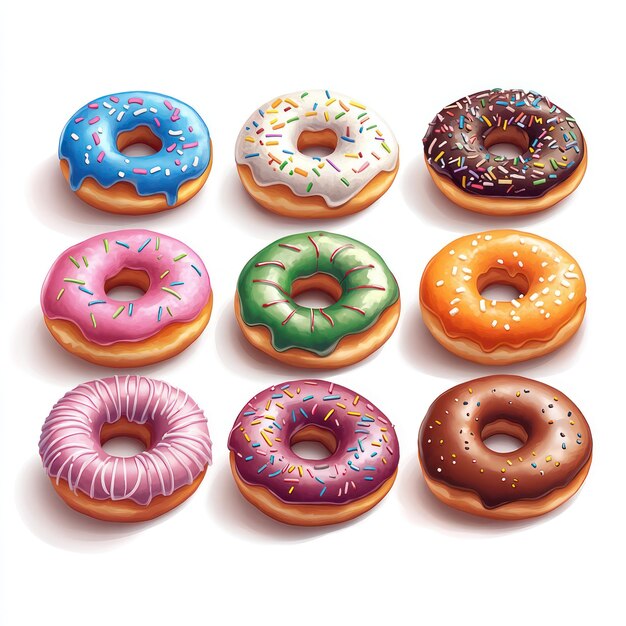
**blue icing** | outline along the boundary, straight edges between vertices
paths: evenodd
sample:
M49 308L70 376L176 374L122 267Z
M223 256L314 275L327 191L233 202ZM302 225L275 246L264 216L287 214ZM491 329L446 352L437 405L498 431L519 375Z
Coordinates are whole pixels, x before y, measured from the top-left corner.
M71 188L76 191L87 177L91 177L103 187L107 188L120 181L125 181L133 184L139 195L165 194L168 205L176 204L179 187L184 183L201 176L208 166L211 158L210 137L206 124L192 107L174 98L157 93L136 91L107 95L92 101L77 111L67 123L61 134L59 145L59 158L66 159L69 165L69 180ZM134 130L139 126L146 126L162 141L162 148L151 156L130 156L120 153L117 147L117 138L120 133Z

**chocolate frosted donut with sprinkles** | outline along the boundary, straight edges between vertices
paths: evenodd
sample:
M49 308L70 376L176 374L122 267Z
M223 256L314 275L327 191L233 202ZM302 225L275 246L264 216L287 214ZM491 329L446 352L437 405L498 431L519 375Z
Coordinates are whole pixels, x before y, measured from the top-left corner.
M466 359L480 363L494 365L510 364L548 354L569 340L582 324L586 307L586 283L579 265L569 253L548 240L533 234L512 230L494 230L461 237L447 245L430 260L423 273L420 285L420 301L423 320L435 339L450 351ZM482 292L493 283L513 286L519 295L509 300L496 300L485 297Z
M202 261L195 252L176 239L143 228L103 233L73 246L57 257L44 282L41 294L41 305L46 325L56 341L68 351L91 362L112 367L132 367L158 362L176 355L191 344L205 328L211 315L213 296L209 275ZM134 287L145 293L135 300L119 299L109 292L120 285Z
M91 101L77 111L67 123L61 134L58 152L62 171L72 190L83 200L94 207L110 212L126 214L147 214L173 208L187 201L201 189L209 174L212 162L212 147L208 128L197 112L190 106L174 98L153 92L133 91L104 96ZM124 153L133 144L145 144L154 150L154 154L135 156Z
M252 113L241 130L236 143L235 154L239 176L248 193L267 210L283 215L305 218L320 218L337 217L357 212L367 207L385 193L395 178L399 162L399 147L391 129L370 107L357 100L330 90L310 90L283 95L268 101Z
M357 517L373 507L387 494L395 480L399 458L399 447L394 428L387 417L364 397L340 385L321 380L295 380L272 386L253 397L241 410L230 433L228 444L233 475L238 486L245 498L270 517L285 523L307 526L334 524ZM302 458L292 450L292 445L304 441L316 441L328 448L328 457L318 460Z
M578 407L561 391L540 382L519 376L499 375L471 380L456 386L443 393L432 403L421 425L419 436L419 458L427 485L437 498L451 507L480 516L502 519L519 519L542 515L558 507L577 492L587 476L592 461L592 437L588 423ZM519 439L520 447L510 452L498 452L488 448L484 441L499 433Z
M574 117L556 105L548 98L534 91L491 89L466 96L443 108L431 122L423 140L425 157L429 172L436 185L451 201L464 208L481 213L499 215L525 214L543 210L557 203L575 190L584 176L587 162L587 151L583 135ZM514 144L520 153L512 158L497 154L497 144Z

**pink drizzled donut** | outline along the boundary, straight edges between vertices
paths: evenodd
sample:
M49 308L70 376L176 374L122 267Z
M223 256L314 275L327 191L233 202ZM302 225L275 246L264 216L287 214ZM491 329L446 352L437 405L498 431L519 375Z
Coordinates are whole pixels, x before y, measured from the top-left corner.
M186 393L164 382L140 376L116 376L80 384L56 403L43 426L38 448L44 467L56 491L70 507L98 519L127 522L151 519L175 507L191 495L199 485L212 458L211 445L206 419L201 409ZM116 436L132 436L143 442L147 450L131 457L117 457L106 453L101 444Z
M268 388L251 399L241 411L230 434L231 467L236 483L244 496L266 514L282 522L300 525L321 525L342 522L360 515L374 506L387 494L395 479L399 457L399 447L394 428L386 416L365 398L342 386L324 380L295 380ZM323 461L300 458L290 447L298 441L319 441L331 452Z
M163 360L179 353L196 339L208 323L212 306L212 291L208 273L202 261L194 251L176 239L146 229L133 229L104 233L73 246L59 256L46 276L41 295L41 304L46 325L56 340L69 351L89 361L113 367L139 366ZM108 296L108 291L118 285L133 285L145 291L144 295L133 301L116 300Z

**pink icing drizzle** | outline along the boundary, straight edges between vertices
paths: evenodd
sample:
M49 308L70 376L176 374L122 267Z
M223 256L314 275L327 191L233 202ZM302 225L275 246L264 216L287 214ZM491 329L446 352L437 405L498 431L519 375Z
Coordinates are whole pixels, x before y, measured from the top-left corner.
M75 494L79 491L96 500L118 500L129 499L141 505L148 505L156 495L168 496L178 489L193 482L212 461L211 444L206 419L202 411L186 393L164 382L140 376L116 376L83 383L65 395L54 407L44 423L39 444L39 450L45 470L58 483L63 479ZM138 424L147 424L152 430L152 448L132 457L123 458L109 455L101 447L99 434L103 424L117 422L122 416Z
M211 289L208 273L201 259L189 248L176 239L142 228L104 233L71 247L58 257L45 279L41 294L41 304L44 315L49 319L63 319L74 323L89 341L102 345L109 345L121 341L139 341L155 335L167 325L176 322L189 322L197 317L209 300ZM132 302L113 300L107 296L104 287L106 280L116 275L124 268L145 271L150 279L150 287L144 295Z

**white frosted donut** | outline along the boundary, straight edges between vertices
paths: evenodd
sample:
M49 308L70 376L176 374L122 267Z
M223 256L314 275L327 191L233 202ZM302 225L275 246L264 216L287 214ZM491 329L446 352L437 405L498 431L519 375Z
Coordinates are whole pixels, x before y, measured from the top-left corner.
M262 206L276 213L300 217L328 217L344 215L364 209L381 196L393 182L399 164L399 148L394 135L380 117L363 104L347 96L325 90L312 90L284 95L273 99L259 107L247 120L238 136L235 153L239 174L246 189ZM333 153L323 156L309 156L301 150L319 146L332 149Z

